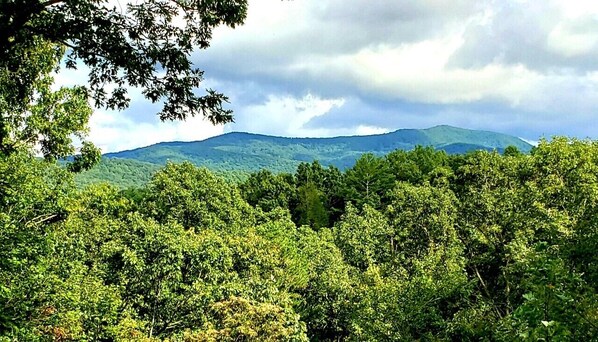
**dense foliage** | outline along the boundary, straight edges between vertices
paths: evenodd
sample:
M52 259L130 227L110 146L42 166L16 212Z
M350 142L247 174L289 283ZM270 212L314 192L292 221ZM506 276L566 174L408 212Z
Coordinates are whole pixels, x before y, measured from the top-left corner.
M16 52L21 55L23 64L13 67L9 65L11 59L7 57L0 58L0 154L5 155L35 148L48 160L69 156L75 152L73 138L85 141L88 128L88 121L93 111L88 104L86 90L82 87L53 89L54 78L53 73L65 50L57 45L36 38L27 46ZM99 151L86 141L84 153L73 164L74 169L82 169L90 166L99 156Z
M189 163L169 164L157 172L145 187L123 191L108 185L93 185L77 191L69 171L21 152L0 158L0 340L47 341L85 340L184 341L399 341L428 340L451 341L589 341L598 338L598 163L598 143L561 138L542 142L528 155L511 148L503 153L482 151L456 156L422 146L408 152L397 150L385 156L363 155L352 168L345 171L315 163L301 163L294 174L279 174L264 170L252 174L237 186Z

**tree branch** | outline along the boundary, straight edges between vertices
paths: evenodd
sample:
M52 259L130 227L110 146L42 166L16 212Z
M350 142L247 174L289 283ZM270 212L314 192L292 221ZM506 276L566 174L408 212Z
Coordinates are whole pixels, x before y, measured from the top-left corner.
M58 217L58 214L51 214L49 215L40 215L30 220L26 225L38 225L42 223L46 222Z
M63 0L51 0L44 2L40 3L40 6L45 7L43 8L48 7L65 1Z

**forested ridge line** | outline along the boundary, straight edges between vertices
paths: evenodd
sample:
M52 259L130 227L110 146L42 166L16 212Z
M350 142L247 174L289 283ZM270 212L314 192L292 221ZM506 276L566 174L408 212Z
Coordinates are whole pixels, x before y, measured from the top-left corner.
M25 152L0 157L0 341L38 341L97 340L108 341L392 341L432 340L437 341L519 340L590 341L598 337L598 266L598 142L561 138L543 141L527 155L509 147L503 153L480 151L458 156L422 147L407 152L398 150L382 157L365 154L346 172L314 162L300 164L295 174L277 174L264 170L252 174L237 186L189 163L169 164L157 172L145 187L120 190L107 184L92 185L80 191L74 186L72 173L54 163L39 160Z
M397 149L411 150L419 145L445 151L449 154L461 154L476 150L497 151L502 154L508 146L517 147L521 152L528 153L533 146L518 138L495 132L472 130L443 125L424 129L402 129L383 134L321 138L291 138L236 132L232 132L199 141L183 142L164 142L131 150L104 154L100 163L89 170L79 173L74 179L79 186L106 181L122 188L144 186L157 169L163 167L167 161L176 162L188 161L196 165L204 166L217 174L234 181L244 181L249 173L265 169L275 173L294 173L299 164L316 160L323 165L332 165L343 171L352 167L362 154L371 153L377 156L385 155Z

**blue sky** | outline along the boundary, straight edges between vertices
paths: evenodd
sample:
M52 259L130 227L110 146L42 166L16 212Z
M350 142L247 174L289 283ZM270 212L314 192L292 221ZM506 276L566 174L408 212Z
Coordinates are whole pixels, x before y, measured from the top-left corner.
M90 138L106 151L122 150L170 140L197 140L230 131L242 131L285 136L325 136L379 133L404 128L424 128L444 124L502 132L531 140L558 135L598 138L598 22L598 2L585 0L533 1L509 0L484 1L476 0L425 0L403 1L371 0L250 0L248 17L245 25L232 29L224 27L216 29L210 48L192 55L196 66L206 71L204 88L212 88L229 95L236 123L214 127L197 117L182 123L160 123L154 114L159 110L145 101L134 89L131 108L122 113L97 110L91 122ZM76 74L62 73L62 81L78 79Z

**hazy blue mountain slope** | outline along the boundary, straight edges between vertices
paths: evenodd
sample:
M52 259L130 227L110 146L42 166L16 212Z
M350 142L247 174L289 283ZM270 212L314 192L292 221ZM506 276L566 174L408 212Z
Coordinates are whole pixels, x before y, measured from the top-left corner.
M516 137L511 136L488 131L471 130L447 126L438 126L422 130L429 138L432 145L439 149L446 145L463 144L482 146L485 148L495 149L494 148L501 150L510 145L515 146L521 150L527 152L531 149L531 145L524 141ZM462 153L462 150L457 153Z
M438 126L427 129L403 129L384 134L325 138L289 138L237 132L229 133L201 141L189 142L166 142L132 150L106 154L103 161L97 168L79 176L87 183L100 179L118 183L118 177L128 179L132 176L137 177L137 172L143 172L144 176L138 178L145 180L156 169L168 161L177 162L188 161L226 175L233 179L243 178L245 173L266 168L276 172L293 172L299 163L317 160L324 165L333 165L341 169L350 168L358 157L364 153L371 153L382 155L397 149L411 150L417 145L430 146L455 154L479 149L503 151L509 145L515 146L524 152L528 152L532 146L522 140L512 136L493 132L469 130L448 126ZM122 160L133 160L142 164L127 163ZM134 171L133 165L138 165L142 171ZM125 184L138 183L127 180ZM118 171L110 170L116 167Z

